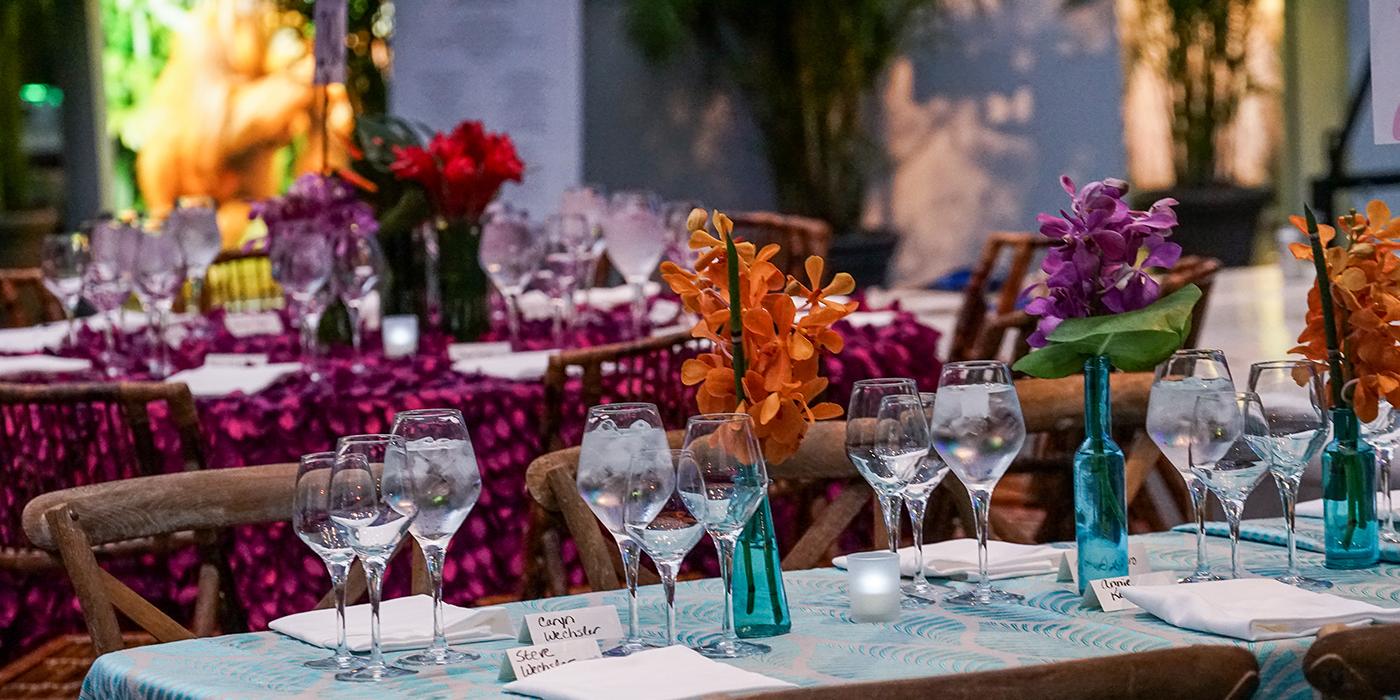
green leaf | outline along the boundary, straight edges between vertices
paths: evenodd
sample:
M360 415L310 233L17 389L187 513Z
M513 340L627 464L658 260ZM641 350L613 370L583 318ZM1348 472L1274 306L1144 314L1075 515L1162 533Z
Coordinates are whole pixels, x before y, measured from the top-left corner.
M1025 356L1014 365L1014 369L1036 377L1053 378L1067 376L1081 370L1084 360L1097 355L1106 355L1114 366L1123 371L1143 371L1151 369L1181 347L1190 331L1192 310L1201 296L1201 291L1194 285L1189 285L1139 310L1119 314L1064 320L1048 338L1050 344Z

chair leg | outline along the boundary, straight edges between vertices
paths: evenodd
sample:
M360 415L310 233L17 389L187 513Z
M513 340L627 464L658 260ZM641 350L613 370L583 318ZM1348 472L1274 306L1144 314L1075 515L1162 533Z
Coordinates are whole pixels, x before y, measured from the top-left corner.
M83 610L85 620L97 655L123 649L123 642L115 610L104 583L102 573L86 537L76 522L78 516L66 506L48 511L46 517Z

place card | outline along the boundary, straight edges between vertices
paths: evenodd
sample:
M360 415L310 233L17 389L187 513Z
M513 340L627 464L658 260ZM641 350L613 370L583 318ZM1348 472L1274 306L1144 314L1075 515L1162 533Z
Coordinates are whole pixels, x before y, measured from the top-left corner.
M568 640L597 639L615 639L624 636L616 608L609 606L595 606L583 608L530 614L523 617L517 640L537 644L548 644Z
M601 658L601 649L595 639L570 639L554 643L514 648L506 651L497 679L503 682L522 679L540 672L578 661Z
M1135 585L1165 585L1175 583L1177 574L1168 570L1161 572L1150 572L1122 577L1115 577L1095 580L1090 582L1090 588L1085 590L1084 601L1086 607L1097 607L1107 612L1139 608L1122 596L1121 589Z
M243 338L260 335L274 335L282 333L284 329L281 319L276 312L262 312L258 313L247 313L229 314L225 316L224 324L229 333L237 338Z
M250 367L267 365L270 357L265 353L207 353L204 358L204 366L235 367Z
M1130 575L1150 572L1151 570L1146 547L1143 543L1130 542L1128 547ZM1057 581L1061 582L1068 581L1078 584L1077 557L1077 550L1069 550L1063 555L1057 577Z
M454 343L449 345L448 350L449 359L453 362L457 362L465 360L499 356L512 353L511 345L507 340L497 342L476 342Z

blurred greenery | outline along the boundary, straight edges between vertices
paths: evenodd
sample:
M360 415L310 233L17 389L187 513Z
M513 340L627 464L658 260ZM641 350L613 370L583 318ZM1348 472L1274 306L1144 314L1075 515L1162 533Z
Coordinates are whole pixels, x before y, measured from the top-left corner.
M831 223L839 234L858 228L867 180L874 165L867 154L875 153L868 130L869 97L878 80L902 48L902 42L921 17L936 8L939 0L628 0L627 13L628 33L646 56L656 61L670 58L686 43L693 43L704 57L714 61L743 93L763 136L765 153L775 184L778 204L784 211L819 217Z

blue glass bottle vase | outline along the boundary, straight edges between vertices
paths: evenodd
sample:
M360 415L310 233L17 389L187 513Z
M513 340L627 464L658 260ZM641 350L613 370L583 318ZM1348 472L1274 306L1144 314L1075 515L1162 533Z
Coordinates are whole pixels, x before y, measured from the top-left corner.
M1084 383L1085 439L1074 456L1074 483L1078 581L1081 595L1092 580L1125 576L1129 574L1127 509L1124 470L1124 454L1111 436L1110 364L1106 356L1096 356L1085 360Z
M1378 526L1375 508L1376 483L1375 450L1360 439L1359 420L1351 408L1332 408L1331 413L1334 429L1332 441L1325 448L1322 458L1322 481L1324 516L1325 567L1335 569L1356 569L1374 566L1379 560Z
M735 549L733 579L733 609L736 635L742 638L761 638L785 634L790 631L791 621L781 571L780 558L771 509L766 495L762 503L741 534Z

